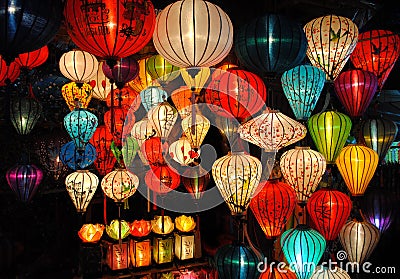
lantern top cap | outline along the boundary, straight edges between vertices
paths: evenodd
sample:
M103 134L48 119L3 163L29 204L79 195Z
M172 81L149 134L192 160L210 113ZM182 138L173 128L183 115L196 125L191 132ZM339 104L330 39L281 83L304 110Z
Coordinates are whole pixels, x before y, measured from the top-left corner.
M295 146L295 149L298 150L310 150L311 149L310 146Z
M296 230L303 231L308 231L312 229L308 226L309 225L304 224L300 224L296 226Z
M89 171L90 170L83 169L79 169L75 172L82 173L88 173Z

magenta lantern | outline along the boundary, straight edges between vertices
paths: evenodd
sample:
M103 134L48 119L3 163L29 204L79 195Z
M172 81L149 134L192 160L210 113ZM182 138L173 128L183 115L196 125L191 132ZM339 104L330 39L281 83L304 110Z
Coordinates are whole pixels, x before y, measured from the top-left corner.
M124 88L125 84L134 79L138 75L139 69L139 65L137 61L131 56L119 59L116 64L111 68L105 63L102 64L102 68L104 75L115 83L118 89Z
M9 169L6 173L6 178L9 185L17 197L18 200L25 202L29 202L35 194L40 183L41 183L43 176L43 171L36 166L32 164L20 164L22 165L17 165Z

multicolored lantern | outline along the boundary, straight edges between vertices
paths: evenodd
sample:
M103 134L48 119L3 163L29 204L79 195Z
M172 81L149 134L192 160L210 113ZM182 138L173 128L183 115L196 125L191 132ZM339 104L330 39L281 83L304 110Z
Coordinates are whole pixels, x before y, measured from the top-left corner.
M95 161L97 156L96 149L92 144L88 143L85 147L84 152L77 150L74 142L70 141L62 146L60 151L60 155L59 157L63 163L69 167L69 168L74 170L83 169L90 165Z
M179 186L180 182L180 176L177 170L166 164L162 164L153 168L152 168L146 172L145 178L145 182L148 187L153 191L160 194L165 194L175 189Z
M66 176L65 182L66 188L69 195L76 208L78 213L85 213L87 208L95 193L98 186L99 180L97 176L88 170L78 170Z
M8 184L16 196L18 200L26 203L30 202L37 191L38 187L41 182L43 178L43 174L42 170L35 165L31 164L19 164L7 170L6 175L6 179Z
M42 105L37 99L32 96L28 96L26 97L17 97L13 98L10 102L10 119L12 123L18 134L22 135L26 135L30 133L35 126L39 119L41 115L42 111Z
M72 81L76 83L79 88L81 84L89 81L98 71L98 61L96 56L86 51L78 50L72 50L62 54L62 55L59 61L59 69L63 76Z
M113 81L116 85L118 89L122 89L128 82L133 80L137 75L139 70L139 66L137 60L132 56L128 56L130 57L122 58L118 59L116 64L112 67L111 67L105 63L102 64L102 68L103 72L107 78Z
M28 52L19 54L18 57L15 58L15 62L22 68L27 68L25 69L31 70L45 63L48 58L49 54L49 50L47 45L44 45L44 46L38 49Z
M153 244L152 251L153 259L157 264L168 263L172 261L174 256L173 251L173 242L174 238L170 234L174 229L174 223L170 216L166 216L162 215L163 216L154 216L154 220L151 220L152 227L152 231L156 234L153 239L152 246Z
M112 199L119 204L123 203L124 201L135 193L139 184L139 178L134 174L125 169L119 168L109 173L102 178L101 185L103 191L106 196Z
M70 82L62 86L61 92L63 97L66 102L66 103L71 111L75 109L76 108L87 108L92 98L92 88L90 84L86 83L78 84L74 82Z
M153 136L157 136L157 133L153 128L151 123L147 117L144 117L143 119L133 124L131 131L131 135L137 142L139 147L138 154L143 164L147 165L148 163L147 159L141 151L140 149L144 141L149 138Z
M195 236L193 232L196 226L196 223L193 218L194 217L182 215L175 218L175 226L178 231L174 235L174 245L175 247L174 252L175 256L180 260L186 260L194 258L195 244Z
M78 232L78 235L82 242L87 243L94 243L99 242L103 234L105 227L103 224L83 224L81 228Z

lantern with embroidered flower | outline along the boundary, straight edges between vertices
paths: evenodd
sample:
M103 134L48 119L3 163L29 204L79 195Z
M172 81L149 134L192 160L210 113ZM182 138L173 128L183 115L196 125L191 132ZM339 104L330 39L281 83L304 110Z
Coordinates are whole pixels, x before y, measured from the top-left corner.
M100 101L104 101L108 98L107 97L111 91L112 87L113 86L109 80L105 75L102 68L105 61L100 61L99 64L98 69L96 73L92 78L89 84L93 84L92 92L93 98L99 99Z
M79 85L75 82L72 81L62 86L61 92L63 97L66 102L66 103L71 111L75 109L76 108L87 108L92 98L92 89L91 85L87 83L83 83Z
M169 154L172 159L182 165L188 165L192 163L199 157L200 151L200 150L195 151L192 147L190 141L184 136L181 137L181 138L174 142L170 144L169 149Z

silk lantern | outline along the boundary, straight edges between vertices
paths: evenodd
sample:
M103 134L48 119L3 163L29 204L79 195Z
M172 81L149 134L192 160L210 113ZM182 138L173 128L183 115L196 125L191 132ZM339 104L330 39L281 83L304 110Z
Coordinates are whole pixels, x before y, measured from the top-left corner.
M137 142L139 147L138 154L143 164L148 165L148 162L145 156L141 151L141 147L144 141L150 137L153 136L157 136L156 132L153 128L151 123L147 117L146 115L142 120L140 120L133 124L131 131L131 135Z
M49 54L49 50L47 45L44 45L44 46L38 49L28 52L19 54L17 58L15 58L15 62L22 68L24 68L30 70L39 66L46 62L48 58Z
M132 88L134 90L138 92L140 92L150 86L159 86L158 82L151 77L146 68L146 63L149 58L150 57L145 57L143 58L142 58L137 61L139 66L139 72L138 74L132 81L128 82L128 86Z
M96 149L97 156L94 162L94 165L97 171L103 176L112 171L116 162L116 159L111 150L111 145L113 138L111 134L108 130L104 124L97 127L92 137L90 138L89 143L93 145Z
M125 166L129 169L133 166L133 162L139 149L138 141L129 134L124 138L122 140L122 147L121 149L123 161Z
M328 267L321 265L322 266L317 266L317 267L314 272L310 279L351 279L351 278L348 273L344 270L337 266Z
M126 135L128 130L130 133L130 129L133 125L135 121L135 116L133 111L129 111L127 112L124 108L120 107L112 107L104 113L103 118L104 116L104 122L108 130L112 134L114 142L118 146L122 146L122 140Z
M293 149L287 150L281 155L280 162L280 169L286 182L294 188L297 198L297 202L304 205L316 189L318 186L326 169L326 161L324 157L321 153L310 149L310 147L303 147L297 146Z
M107 78L113 81L116 85L118 89L122 89L128 82L133 80L136 76L138 74L139 68L138 62L136 60L133 56L128 56L130 57L122 58L118 59L116 64L112 67L111 67L105 63L102 64L102 68L103 72Z
M79 85L74 82L70 82L62 86L61 91L63 97L66 102L66 103L71 111L76 108L87 108L92 98L92 89L91 85L87 83L83 83Z
M378 85L378 81L376 75L371 72L355 69L341 72L334 82L334 86L336 94L349 115L354 118L362 116L371 102L376 92Z
M92 89L92 97L100 100L101 101L105 101L111 90L113 86L105 75L102 68L105 61L99 61L98 69L95 75L94 75L89 83L94 85Z
M282 234L280 242L285 258L296 274L298 279L307 279L311 277L325 250L326 246L326 241L320 233L306 225L300 224L293 228L289 229Z
M304 32L298 24L285 16L277 14L267 14L263 16L256 18L249 22L239 27L235 34L235 52L241 64L250 70L263 75L280 74L298 65L302 62L306 55L307 41Z
M211 124L209 120L204 116L200 113L195 113L195 115L191 114L182 120L181 125L183 132L190 143L192 148L196 151L199 150L202 143L206 136Z
M18 134L22 135L26 135L30 133L37 123L42 113L42 104L32 95L21 97L14 97L10 102L10 119L12 123Z
M340 230L349 218L352 208L352 202L349 196L337 190L331 189L321 188L312 195L309 199L306 206L307 211L314 225L315 229L321 233L326 240L330 241L336 239Z
M158 54L157 54L150 56L146 61L146 70L153 80L157 80L160 84L165 85L177 78L180 74L179 67L177 67L169 63L165 58Z
M192 105L193 105L198 102L197 101L196 99L198 95L195 95L195 99L194 100L192 99L193 95L193 90L192 90L186 86L182 86L173 91L170 96L173 103L182 119L186 117L191 114L192 109Z
M255 197L250 201L250 208L267 239L273 239L277 237L282 233L285 226L293 212L296 202L296 194L291 186L285 183L277 180L270 180L261 182L259 188L262 188Z
M384 159L391 145L397 136L398 131L398 127L396 123L390 119L378 118L372 118L363 120L361 127L361 131L364 142L366 146L372 149L378 153L380 162Z
M167 139L177 119L178 114L175 108L168 103L169 102L164 101L153 108L148 112L148 117L150 124L156 132L159 137L163 140Z
M77 150L81 150L84 151L86 145L90 139L93 135L98 125L98 121L97 116L85 109L81 108L76 108L64 117L64 126L71 138L74 142Z
M85 146L85 150L83 152L77 150L74 141L70 141L63 145L60 150L60 157L61 161L71 169L76 170L85 168L91 165L95 160L97 156L96 149L93 145L89 143Z
M332 15L327 15L313 19L305 24L304 28L303 28L307 38L308 45L306 54L313 66L320 68L325 72L328 80L334 81L341 71L347 62L357 43L359 34L357 25L350 19L342 16Z
M166 163L165 162L164 154L168 149L167 143L163 144L160 137L150 137L144 141L141 147L141 151L147 160L150 166L158 166Z
M8 66L5 60L1 57L0 58L0 79L1 81L5 81L7 73L8 67Z
M75 206L78 213L85 213L87 208L95 193L98 186L99 180L97 176L88 170L78 170L66 176L65 182L66 188L69 195L72 201Z
M392 164L397 164L400 162L399 157L399 143L398 141L394 141L390 147L384 159L384 163L387 164L391 165Z
M80 50L73 50L63 53L59 61L59 68L63 76L70 80L75 82L79 86L85 82L87 82L97 73L98 69L98 61L96 57L92 54L88 52Z
M375 30L369 30L359 33L358 42L353 52L350 57L352 64L357 68L374 73L378 79L378 87L380 91L382 89L400 54L399 48L400 46L400 39L399 35L389 30L384 30L379 29Z
M192 166L185 170L183 174L181 176L182 183L185 188L191 195L195 200L202 198L203 194L204 190L205 191L207 186L210 181L210 174L206 170L201 167L201 165L195 165L197 166Z
M346 142L350 133L352 126L351 120L346 114L331 110L321 112L313 115L308 119L307 124L311 137L318 151L325 156L327 164L334 164L336 159Z
M234 153L230 153L216 160L212 166L212 175L218 189L229 208L232 215L244 215L253 196L256 190L261 177L262 169L262 164L256 157L249 155L243 153L245 152L236 152Z
M18 200L27 203L31 201L33 197L36 193L41 182L43 178L43 174L42 170L33 164L18 164L13 167L7 170L6 175L6 179L9 186L16 196Z
M190 141L185 137L181 137L181 138L174 142L169 145L169 154L172 159L182 165L188 165L194 162L199 156L200 150L198 151L193 150Z
M15 60L8 65L3 66L5 67L0 67L0 71L3 73L0 73L0 86L7 86L7 85L15 82L20 75L21 71L19 64L15 62ZM1 56L0 55L0 60L3 60Z
M106 99L106 105L111 108L112 107L121 107L127 112L133 113L139 109L141 102L141 98L138 92L137 92L130 87L128 86L124 86L123 88L114 90L114 94L108 94L107 98ZM111 95L113 95L114 99L112 100Z
M79 238L85 243L98 243L101 238L103 234L105 227L103 224L83 224L78 233Z
M64 8L64 15L68 34L74 43L81 49L109 61L107 63L110 67L120 58L124 58L136 53L144 47L151 39L155 24L155 12L152 2L148 0L143 1L117 2L109 0L105 0L101 2L83 2L76 0L68 0Z
M139 178L134 174L123 168L119 168L113 171L112 171L104 176L101 181L101 186L104 194L118 204L121 204L127 199L135 193L139 184Z
M344 181L352 196L362 196L366 190L371 180L374 175L378 165L379 159L377 152L372 149L360 144L350 144L342 149L336 160L336 164L339 171Z
M260 279L297 279L296 274L288 268L284 268L278 267L274 265L272 265L268 268L267 268L265 272L263 272L259 278Z
M221 62L231 49L233 42L233 26L229 17L221 8L214 4L203 0L183 0L174 2L166 7L158 14L153 39L154 46L159 54L172 64L178 67L209 67Z
M378 229L373 225L367 221L351 220L346 223L342 228L339 233L339 239L342 246L347 253L347 257L350 262L355 262L359 264L363 263L368 259L378 243L380 239L380 233Z
M180 182L180 176L177 170L166 164L162 164L160 165L148 170L145 175L145 182L148 187L153 191L160 194L166 194L171 191L175 189L179 186Z
M141 101L144 108L147 112L152 108L165 101L166 101L167 97L168 97L168 93L159 86L150 86L140 91L140 93Z

